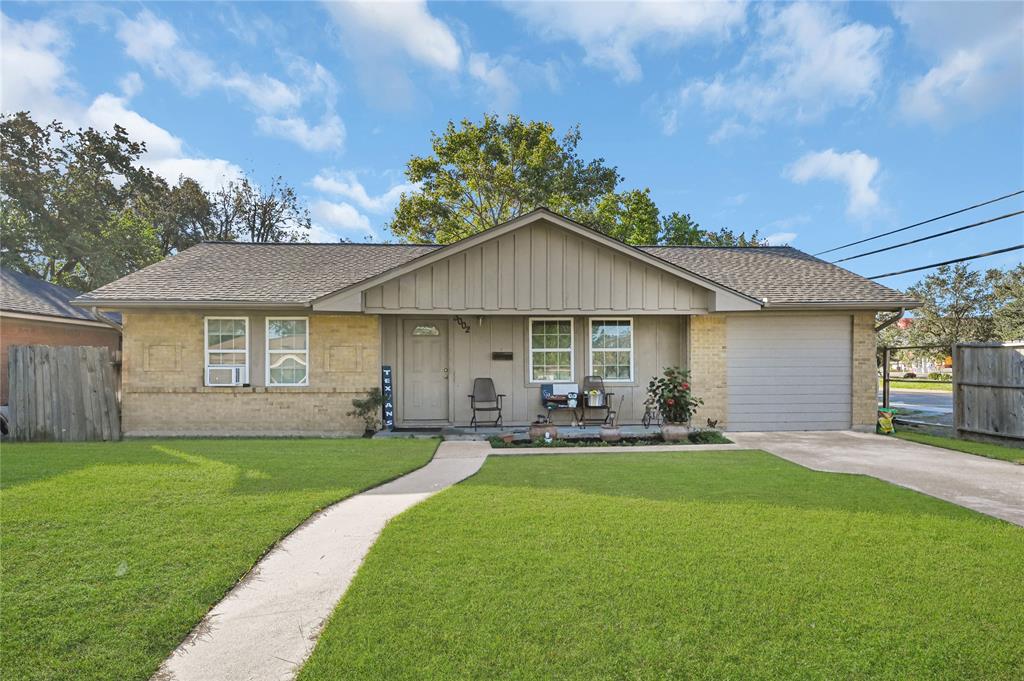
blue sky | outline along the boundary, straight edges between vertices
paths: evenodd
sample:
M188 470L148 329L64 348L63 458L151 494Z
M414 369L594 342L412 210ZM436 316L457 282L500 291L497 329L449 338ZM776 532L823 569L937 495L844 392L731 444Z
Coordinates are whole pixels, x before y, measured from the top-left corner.
M479 118L488 111L551 121L560 132L579 123L584 157L603 157L625 176L624 188L649 187L662 212L687 211L705 227L760 231L812 253L1024 187L1024 3L799 4L471 3L167 3L57 4L5 2L2 11L2 108L106 129L118 122L149 145L148 164L171 179L185 172L211 187L243 172L262 182L280 173L301 192L315 216L314 240L390 238L384 226L405 183L402 171L409 155L428 152L430 135L452 119ZM856 272L871 275L1024 242L1024 216L845 264ZM873 243L878 246L1024 208L1023 196ZM977 267L1012 266L1022 260L1019 252L978 261ZM882 282L906 287L921 275L906 275Z

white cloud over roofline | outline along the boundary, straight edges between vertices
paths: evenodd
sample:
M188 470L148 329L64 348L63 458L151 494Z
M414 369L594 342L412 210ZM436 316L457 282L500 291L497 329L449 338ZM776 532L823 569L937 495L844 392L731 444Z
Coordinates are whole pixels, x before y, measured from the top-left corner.
M880 168L878 159L870 156L859 150L844 152L838 152L831 148L822 151L808 153L789 166L785 171L785 175L795 183L804 184L814 180L823 180L837 182L845 187L847 194L847 213L851 215L865 215L879 206L879 195L875 186Z

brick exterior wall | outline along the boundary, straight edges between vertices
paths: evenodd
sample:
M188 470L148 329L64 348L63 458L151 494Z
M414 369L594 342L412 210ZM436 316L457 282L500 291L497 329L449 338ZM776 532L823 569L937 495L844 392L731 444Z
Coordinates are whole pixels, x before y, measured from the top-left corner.
M87 346L108 347L112 356L120 349L120 334L116 329L109 327L97 327L79 324L31 320L0 315L0 404L8 405L8 346L40 345L59 346Z
M242 312L144 311L124 314L123 389L122 422L125 435L289 436L293 435L326 436L361 434L364 424L346 413L352 409L351 400L379 384L380 360L380 330L377 316L357 314L309 314L309 386L299 387L266 387L264 382L265 326L266 311ZM249 318L250 387L204 387L204 316L244 316Z
M726 355L726 316L722 314L708 314L690 316L689 337L689 366L691 373L691 386L693 393L705 402L698 410L693 420L693 426L706 426L707 419L718 420L717 428L726 428L728 421L728 409Z
M852 359L852 427L856 430L874 432L877 416L877 391L878 387L876 349L875 312L855 312L853 316Z

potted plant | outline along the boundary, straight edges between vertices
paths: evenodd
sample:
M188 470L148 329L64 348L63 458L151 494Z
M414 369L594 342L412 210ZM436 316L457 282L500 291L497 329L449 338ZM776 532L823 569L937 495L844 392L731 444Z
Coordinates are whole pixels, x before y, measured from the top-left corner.
M618 409L612 411L610 422L600 426L600 440L607 442L619 442L622 438L621 431L617 425L618 415L621 410L625 396L621 396Z
M557 426L546 416L542 414L538 414L536 420L530 424L529 431L529 438L534 441L542 439L552 439L557 438L558 432Z
M692 395L689 379L689 372L678 367L670 367L665 369L662 376L651 379L647 392L648 404L656 405L662 416L661 432L664 440L668 442L682 441L687 439L689 431L689 424L697 407L703 404L702 400Z
M364 423L364 437L371 438L381 425L381 411L383 404L383 397L381 391L378 387L373 387L367 393L366 398L356 398L351 401L355 408L346 415L357 417L362 419Z

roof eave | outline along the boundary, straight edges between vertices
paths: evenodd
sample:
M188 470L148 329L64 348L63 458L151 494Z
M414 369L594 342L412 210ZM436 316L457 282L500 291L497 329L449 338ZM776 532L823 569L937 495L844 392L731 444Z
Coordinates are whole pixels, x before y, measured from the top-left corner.
M279 302L244 301L234 300L194 300L172 299L151 300L143 299L119 299L87 298L78 297L70 301L74 305L87 308L95 307L101 309L114 310L132 308L191 308L208 309L212 308L223 309L284 309L288 310L307 309L311 306L310 302L283 303Z
M903 301L818 301L796 302L770 302L765 306L766 310L794 309L809 310L823 309L840 310L846 309L857 310L869 310L886 311L904 309L915 309L922 306L921 302L914 300L905 300Z

